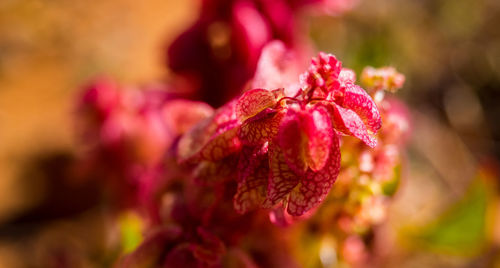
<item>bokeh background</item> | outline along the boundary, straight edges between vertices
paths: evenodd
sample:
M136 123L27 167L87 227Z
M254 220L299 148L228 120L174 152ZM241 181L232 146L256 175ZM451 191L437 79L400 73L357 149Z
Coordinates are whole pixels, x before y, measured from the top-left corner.
M410 107L412 119L412 137L408 150L404 181L392 206L387 229L388 239L396 240L398 246L387 253L393 267L500 267L500 209L499 205L500 107L500 2L496 0L362 0L355 9L339 17L317 16L309 17L308 30L318 50L332 52L359 74L364 66L392 65L406 75L407 83L398 94ZM117 253L109 253L109 233L120 236L106 224L106 212L97 205L96 184L68 179L66 165L77 151L75 143L74 101L83 83L100 74L106 74L124 83L137 84L168 79L170 73L165 66L165 47L197 18L199 4L198 0L110 0L104 1L70 0L0 0L0 267L38 267L47 252L57 252L61 247L74 248L75 254L65 257L79 260L85 268L110 265Z

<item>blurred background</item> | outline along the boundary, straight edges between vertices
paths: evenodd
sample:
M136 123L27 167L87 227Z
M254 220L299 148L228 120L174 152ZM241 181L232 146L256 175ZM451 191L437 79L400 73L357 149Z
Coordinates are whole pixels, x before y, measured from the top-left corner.
M500 2L496 0L361 0L358 6L351 11L338 17L324 16L309 18L308 31L318 50L333 53L359 74L364 66L393 66L406 75L407 83L397 94L410 106L412 120L412 138L408 149L405 179L391 209L386 231L401 247L388 253L393 267L499 267L500 225L499 173L500 139ZM114 233L104 222L106 215L96 204L98 198L95 184L75 180L62 180L71 171L64 168L76 152L73 114L76 96L82 84L99 74L106 74L124 83L139 84L168 78L169 72L165 66L165 47L195 20L198 13L199 1L149 0L140 1L126 0L90 1L82 0L0 0L0 267L38 267L47 252L57 252L62 245L86 254L63 257L80 259L85 268L113 262L114 254L105 254L109 241L103 238L105 233Z

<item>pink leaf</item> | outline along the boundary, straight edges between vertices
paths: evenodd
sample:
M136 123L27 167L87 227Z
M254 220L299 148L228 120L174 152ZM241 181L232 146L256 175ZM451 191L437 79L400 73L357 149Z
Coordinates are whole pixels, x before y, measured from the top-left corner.
M267 143L261 146L252 147L246 146L243 147L237 164L238 176L237 178L238 182L245 180L260 164L265 158L267 162L268 145Z
M246 120L242 125L239 131L238 135L243 143L251 145L255 145L262 144L267 141L273 139L277 135L280 123L284 113L280 112L270 108L265 109L253 117Z
M323 201L329 192L339 173L340 167L340 152L338 136L334 135L328 161L324 168L318 172L308 171L306 175L290 194L287 209L288 213L294 216L300 216L316 206Z
M306 152L308 145L308 138L304 130L303 120L301 120L302 114L301 116L302 111L295 111L290 108L281 121L278 134L278 142L283 155L286 162L290 168L299 174L304 174L307 169L306 156Z
M306 113L302 114L301 119L302 127L306 133L308 146L306 151L305 158L307 164L311 170L316 171L323 169L328 159L330 149L332 141L333 131L329 114L325 107L317 105L315 106Z
M357 113L363 121L367 127L367 129L375 133L380 129L381 125L381 118L377 107L375 103L365 90L360 87L356 85L351 83L347 83L344 89L344 96L337 104L345 108L352 110Z
M269 182L267 190L267 198L265 202L265 207L270 207L274 205L286 196L299 182L299 178L292 170L285 160L285 158L279 147L275 144L271 143L269 146L269 165L270 171Z
M266 197L266 188L268 183L269 171L269 166L268 162L267 157L264 157L252 171L239 182L237 188L237 192L234 197L234 202L233 202L235 210L239 213L245 213L250 210L255 209L261 206L264 201Z
M273 92L268 90L262 89L254 89L244 93L237 101L236 110L236 114L239 119L243 121L250 117L254 116L263 110L267 108L273 107L277 101L275 96Z
M237 120L228 122L219 128L217 131L199 152L200 158L202 160L216 161L221 159L227 156L240 150L241 146L241 143L237 135L240 124Z
M235 114L236 101L233 101L220 108L210 117L199 122L180 138L177 150L177 154L180 162L193 161L200 157L200 153L210 141L211 143L205 152L205 156L210 148L218 150L216 144L222 140L227 140L231 143L224 145L236 151L239 145L239 141L236 136L237 131L238 121ZM211 160L209 156L204 158L207 160ZM226 131L230 131L230 133L223 133Z
M332 115L331 117L335 129L341 132L346 135L350 135L360 139L369 146L373 148L377 145L377 140L369 134L364 123L360 117L353 111L345 108L343 108L333 102L329 107Z

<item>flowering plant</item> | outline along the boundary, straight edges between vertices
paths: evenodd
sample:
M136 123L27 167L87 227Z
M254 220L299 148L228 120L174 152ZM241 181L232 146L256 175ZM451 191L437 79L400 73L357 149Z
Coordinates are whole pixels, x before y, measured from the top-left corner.
M295 43L295 28L270 15L275 11L267 1L231 1L231 15L208 12L224 1L205 1L201 20L207 20L212 27L198 22L170 47L172 67L180 76L193 69L201 82L198 97L205 95L210 88L223 82L213 79L236 79L204 99L212 104L228 101L217 110L204 102L184 99L173 93L184 89L169 90L167 86L146 85L138 89L124 89L112 80L100 79L86 89L78 105L81 138L87 149L84 160L92 174L107 184L108 194L118 214L125 210L135 211L143 223L144 242L120 259L117 264L123 267L294 267L303 265L301 243L301 236L315 237L315 241L335 241L336 247L323 243L316 255L326 267L331 261L323 252L334 252L343 263L358 264L368 260L371 253L365 239L375 226L383 221L388 202L399 185L402 149L409 130L408 116L404 106L394 99L384 97L384 91L394 92L403 86L404 76L392 68L365 68L360 80L368 91L357 84L354 71L344 67L334 55L321 52L307 65L303 57L309 53ZM231 51L237 51L229 57L205 59L203 55L193 56L188 50L201 53L206 44L194 37L205 31L211 32L228 21L231 26ZM306 4L330 4L337 1L278 1L274 3L287 11L292 23L293 11ZM262 40L244 21L261 19L271 35ZM243 89L239 96L229 99L228 88ZM248 68L243 76L231 76L241 67ZM186 55L206 64L194 64ZM182 45L186 42L195 47Z

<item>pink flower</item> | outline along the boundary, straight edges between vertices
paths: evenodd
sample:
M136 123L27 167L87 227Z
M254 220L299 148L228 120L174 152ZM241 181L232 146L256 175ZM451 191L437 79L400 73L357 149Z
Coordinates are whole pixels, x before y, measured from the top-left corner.
M339 135L349 135L357 137L371 147L376 147L376 140L373 136L381 126L381 120L377 107L369 95L361 88L354 84L354 77L352 71L341 68L341 63L332 55L321 53L314 59L309 69L302 77L302 88L292 96L287 96L284 89L254 89L246 92L237 100L231 102L217 111L214 116L201 124L181 138L179 145L180 158L184 160L195 159L213 161L218 161L234 153L239 153L238 176L238 188L234 200L236 211L243 213L251 209L261 206L270 208L281 203L285 204L288 213L298 217L313 208L323 201L337 177L340 169L340 152Z

